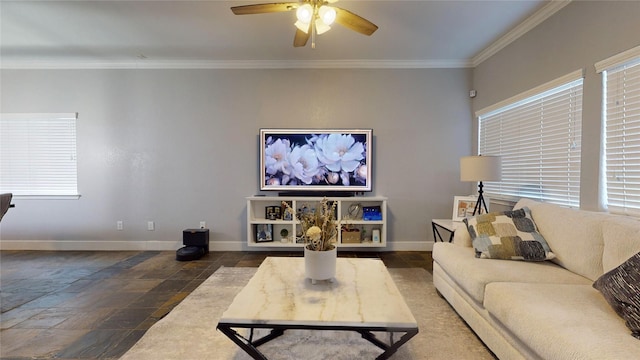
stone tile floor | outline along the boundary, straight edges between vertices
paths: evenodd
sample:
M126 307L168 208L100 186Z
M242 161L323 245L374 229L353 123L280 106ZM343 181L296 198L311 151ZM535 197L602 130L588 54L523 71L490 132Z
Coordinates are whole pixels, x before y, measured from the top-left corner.
M211 252L199 260L182 262L175 261L175 252L97 252L1 251L0 256L0 359L117 359L129 349L153 324L164 316L220 267L258 267L266 256L301 256L301 252ZM339 252L340 257L379 257L389 267L422 267L432 272L431 252Z

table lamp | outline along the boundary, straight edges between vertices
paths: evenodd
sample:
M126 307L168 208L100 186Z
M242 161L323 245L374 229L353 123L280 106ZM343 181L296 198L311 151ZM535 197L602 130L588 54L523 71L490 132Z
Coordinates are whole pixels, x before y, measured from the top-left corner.
M483 181L497 181L501 180L501 156L480 156L468 156L460 158L460 180L467 182L479 182L478 187L478 199L474 208L473 215L480 212L480 211L483 206L486 214L488 212L486 203L483 197Z

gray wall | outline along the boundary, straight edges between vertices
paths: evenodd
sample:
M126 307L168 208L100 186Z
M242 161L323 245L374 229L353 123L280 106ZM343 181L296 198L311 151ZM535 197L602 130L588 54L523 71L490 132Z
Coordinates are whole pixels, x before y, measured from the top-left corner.
M513 43L478 66L473 72L473 84L479 95L473 100L473 112L518 94L578 69L585 69L583 101L583 119L581 175L581 208L589 210L603 210L603 205L599 197L599 183L601 140L601 104L602 88L601 75L595 72L594 63L636 46L640 45L640 1L573 1L567 6ZM473 139L477 139L477 122L474 120Z
M212 247L219 249L246 249L246 196L258 193L258 130L262 127L289 127L306 128L325 127L374 128L374 194L388 197L390 249L425 249L431 240L430 219L451 217L452 196L468 194L471 186L458 181L458 158L471 153L471 104L468 97L471 80L471 69L361 70L2 70L1 112L78 112L78 179L81 196L80 200L14 200L16 207L8 212L0 225L3 248L98 249L174 249L180 245L182 229L197 227L203 219L212 231ZM146 231L146 222L155 221L156 231ZM116 231L117 220L124 220L124 231Z
M475 152L476 124L471 113L577 69L585 68L582 152L582 208L602 210L598 194L601 142L601 78L594 71L593 63L640 44L640 1L575 1L474 69L363 70L1 70L1 112L78 112L79 187L82 197L78 200L15 200L16 208L9 210L0 225L1 247L62 248L173 248L179 245L182 229L196 227L202 219L211 227L213 248L242 249L246 240L245 196L257 193L258 164L257 135L260 127L373 127L375 137L374 194L389 197L389 249L424 248L432 238L429 219L451 217L452 196L468 194L474 187L458 181L458 158ZM478 96L470 102L467 96L469 87L478 90ZM146 231L146 221L155 220L156 231ZM116 231L116 220L124 220L125 231Z

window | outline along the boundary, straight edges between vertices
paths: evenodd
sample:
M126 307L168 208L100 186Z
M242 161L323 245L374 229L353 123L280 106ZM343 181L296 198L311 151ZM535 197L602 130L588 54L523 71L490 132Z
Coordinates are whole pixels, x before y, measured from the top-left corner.
M12 193L16 196L78 196L77 183L76 134L76 124L77 114L0 114L0 193Z
M596 70L603 73L603 103L605 163L606 184L605 188L608 209L612 213L640 216L640 46L596 64Z
M479 126L478 150L481 155L500 155L502 159L502 180L498 182L484 182L484 190L488 197L510 200L525 197L572 207L579 207L580 193L581 137L583 76L581 70L572 73L478 112Z

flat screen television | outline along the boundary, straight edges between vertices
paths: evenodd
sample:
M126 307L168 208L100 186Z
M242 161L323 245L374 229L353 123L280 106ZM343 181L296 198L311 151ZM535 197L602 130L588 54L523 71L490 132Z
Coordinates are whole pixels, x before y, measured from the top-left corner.
M351 193L372 191L372 129L260 129L260 190L274 190L283 193Z

